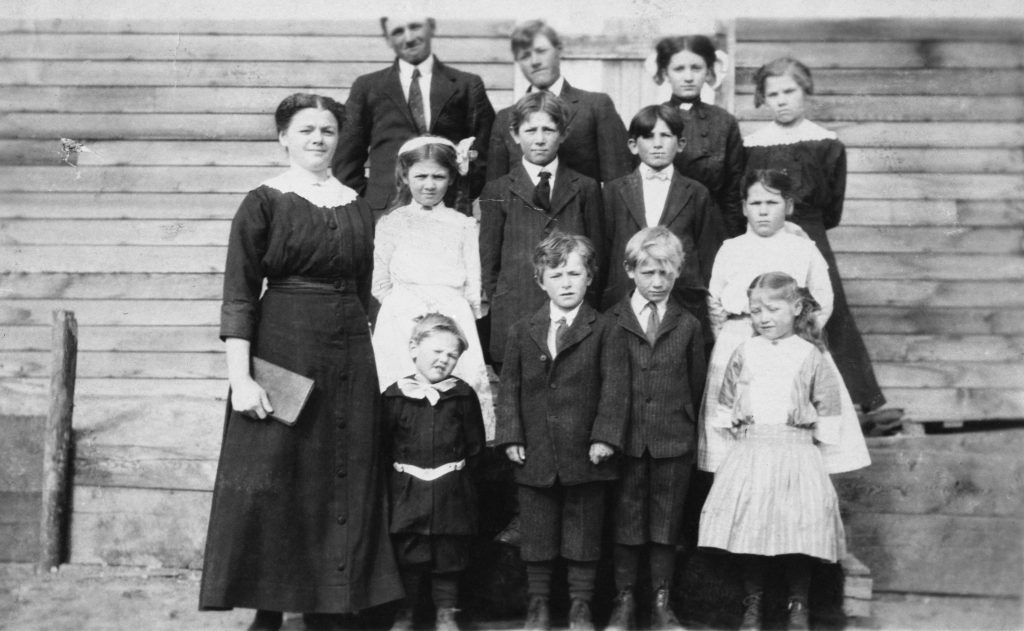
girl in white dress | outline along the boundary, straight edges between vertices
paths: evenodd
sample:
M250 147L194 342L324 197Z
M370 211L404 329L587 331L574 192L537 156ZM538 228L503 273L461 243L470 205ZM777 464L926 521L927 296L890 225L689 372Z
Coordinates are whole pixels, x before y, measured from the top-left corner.
M381 391L402 378L415 374L408 341L417 318L427 313L438 312L453 318L467 335L469 344L453 374L468 383L478 395L482 407L487 441L494 440L494 406L490 383L474 321L481 316L481 278L477 221L445 205L443 200L448 189L468 166L467 149L473 138L456 145L447 139L433 136L420 136L405 143L399 150L396 167L399 206L381 218L376 227L372 294L381 304L372 339Z
M729 360L716 406L707 419L709 424L734 434L736 441L718 468L700 519L699 545L739 555L745 589L743 629L760 629L764 573L769 562L780 564L789 587L789 629L808 629L807 607L812 557L834 563L845 555L845 537L836 494L817 443L838 444L840 431L841 389L839 374L823 353L817 303L807 288L799 287L795 278L781 272L771 272L758 276L749 287L749 308L756 335L743 341Z
M786 219L792 214L791 181L783 172L771 170L753 170L746 173L742 182L743 212L749 226L745 234L725 241L716 256L709 285L709 314L715 341L709 364L703 404L698 419L698 466L702 471L715 472L735 441L729 432L708 422L717 405L725 368L737 347L753 334L748 306L747 292L753 279L766 272L783 272L795 279L799 287L807 289L820 307L814 316L818 327L824 327L832 311L833 295L826 261L813 242L798 230L788 229ZM830 473L854 470L868 465L870 460L852 401L840 378L840 395L842 404L840 444L825 449L826 467ZM826 351L825 360L835 368L831 357Z

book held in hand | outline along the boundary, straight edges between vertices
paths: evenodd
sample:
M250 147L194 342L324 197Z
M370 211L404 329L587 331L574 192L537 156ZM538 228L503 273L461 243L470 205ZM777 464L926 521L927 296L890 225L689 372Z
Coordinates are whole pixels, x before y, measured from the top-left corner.
M252 372L254 380L266 391L273 409L270 417L287 425L294 425L298 418L312 391L314 384L314 380L257 357L252 357Z

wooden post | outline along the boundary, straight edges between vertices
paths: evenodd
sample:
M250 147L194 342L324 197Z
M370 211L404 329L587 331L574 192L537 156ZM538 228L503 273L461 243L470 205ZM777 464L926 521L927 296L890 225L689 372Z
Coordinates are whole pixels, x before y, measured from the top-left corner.
M735 114L736 106L736 75L735 71L737 60L737 45L736 22L735 18L718 22L716 30L720 37L724 36L725 44L725 51L729 57L726 71L719 89L720 102L717 104L731 113Z
M43 439L43 473L39 569L43 571L59 566L66 553L65 540L69 494L69 476L72 418L76 372L78 338L77 323L72 311L55 310L53 314L51 378L49 411L45 423Z

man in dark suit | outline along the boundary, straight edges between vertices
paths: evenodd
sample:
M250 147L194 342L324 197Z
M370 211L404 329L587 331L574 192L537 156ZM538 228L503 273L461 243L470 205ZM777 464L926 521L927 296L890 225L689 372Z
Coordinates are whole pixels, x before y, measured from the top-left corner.
M432 54L431 43L436 24L432 18L383 18L381 23L385 38L398 56L390 67L358 77L352 86L346 106L346 119L342 127L333 169L334 175L345 184L363 194L377 217L389 208L396 194L395 167L397 150L408 138L427 133L444 137L456 143L470 136L477 138L473 147L478 154L458 191L450 191L449 196L458 194L458 202L450 197L446 202L465 212L483 187L487 154L487 144L495 114L479 76L456 70L444 64ZM363 168L369 156L369 178Z
M540 19L518 24L511 35L511 47L516 62L531 85L530 91L538 90L547 91L561 98L569 111L567 136L559 151L559 157L569 168L599 182L607 182L626 174L633 169L634 161L627 148L626 129L609 96L603 93L585 91L571 86L560 73L560 60L562 43L556 31ZM522 153L509 134L510 107L499 112L491 133L488 153L487 180L493 180L509 172L522 159Z

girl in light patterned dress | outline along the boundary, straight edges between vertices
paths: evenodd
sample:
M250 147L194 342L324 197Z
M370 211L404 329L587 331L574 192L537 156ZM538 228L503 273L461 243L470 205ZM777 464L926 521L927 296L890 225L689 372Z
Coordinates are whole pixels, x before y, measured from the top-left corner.
M448 188L455 183L463 167L468 168L467 149L473 138L463 141L458 148L449 139L433 136L420 136L407 141L399 150L396 167L399 206L381 218L376 227L372 294L381 304L372 339L381 390L402 378L415 373L409 350L409 341L416 318L432 311L452 317L467 337L468 345L453 373L472 387L480 400L487 440L492 442L494 434L494 406L492 392L475 321L481 317L481 272L478 239L479 228L476 220L446 206L443 200Z
M709 419L716 407L725 369L736 348L753 334L748 306L747 291L752 280L760 274L775 271L784 272L795 279L798 285L807 289L820 307L815 317L819 327L823 329L832 312L833 294L826 261L813 242L787 222L793 211L792 181L785 173L772 170L751 170L746 173L742 181L743 211L748 223L747 233L725 241L716 256L709 285L709 314L715 341L708 367L704 399L698 418L698 469L714 473L735 441L729 431L711 426ZM851 471L868 465L870 461L854 405L844 384L840 378L841 414L840 443L823 449L828 473ZM831 353L825 352L825 360L835 369Z
M845 537L836 494L817 443L839 444L841 400L839 376L823 352L817 304L809 291L786 273L771 272L758 276L748 287L750 314L757 335L742 342L729 360L714 412L708 417L708 424L731 432L737 439L718 469L700 519L699 546L724 550L739 556L745 589L743 629L760 629L764 573L769 562L780 564L789 587L789 629L808 629L807 607L812 557L833 563L845 556Z

